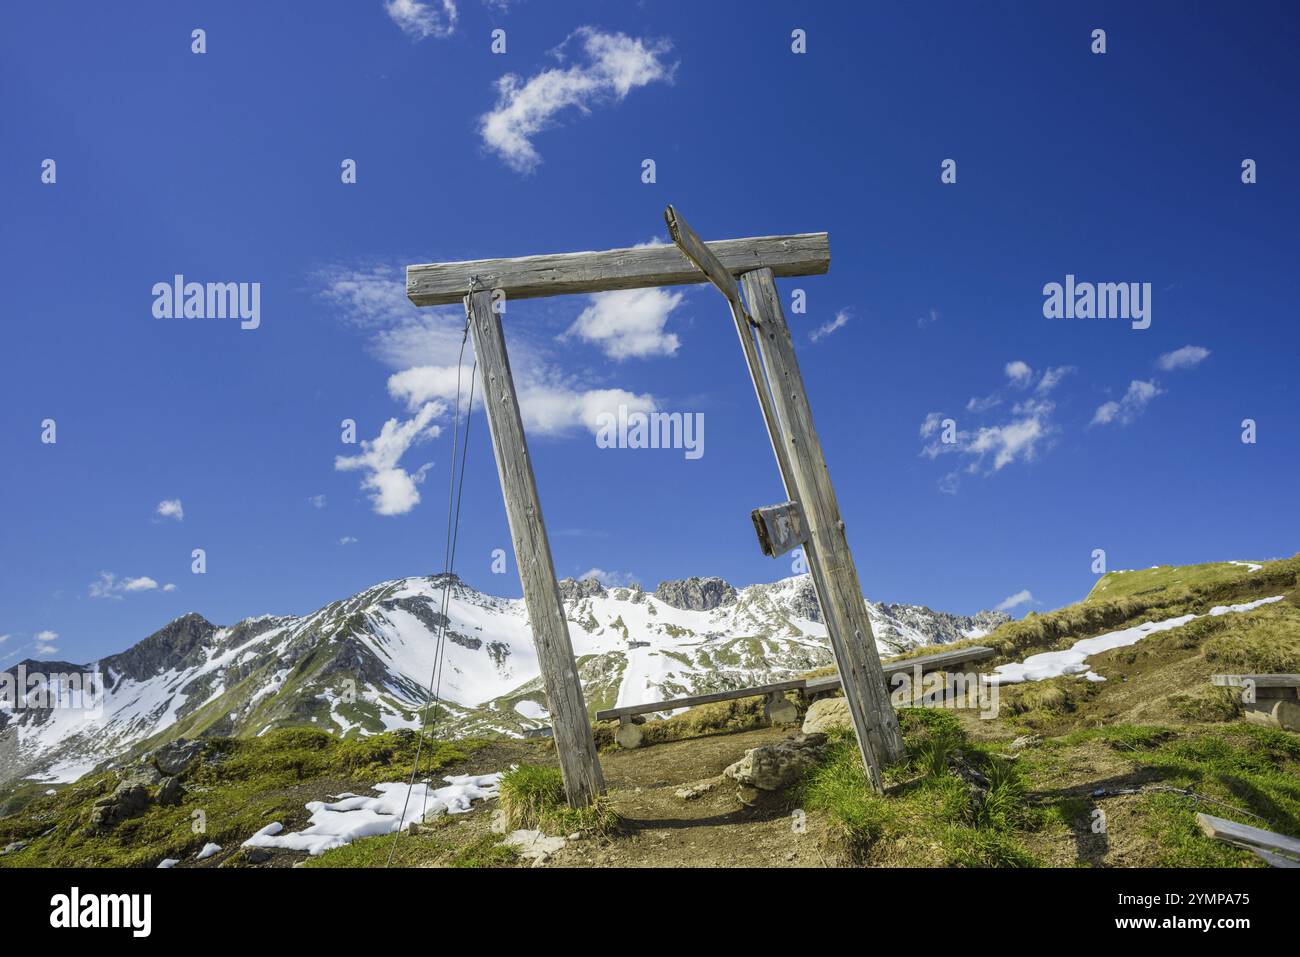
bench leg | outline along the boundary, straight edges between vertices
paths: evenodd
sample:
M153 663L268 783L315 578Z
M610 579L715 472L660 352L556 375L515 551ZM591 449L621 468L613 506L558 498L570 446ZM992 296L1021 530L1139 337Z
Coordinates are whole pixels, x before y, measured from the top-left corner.
M772 726L793 724L798 722L798 710L794 703L788 700L782 692L772 692L767 697L764 709L765 715Z
M634 749L641 746L643 739L643 734L639 725L633 722L631 716L621 716L619 726L615 734L615 738L620 747L628 749Z

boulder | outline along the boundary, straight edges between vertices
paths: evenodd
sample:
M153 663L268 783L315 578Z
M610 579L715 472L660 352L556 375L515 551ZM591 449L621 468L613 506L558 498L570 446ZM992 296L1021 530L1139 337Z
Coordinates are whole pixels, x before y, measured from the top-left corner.
M158 791L157 800L160 805L171 806L180 804L186 792L178 777L173 776L163 779Z
M743 758L725 769L724 775L742 785L765 791L782 790L797 782L819 759L827 737L823 734L800 734L788 740L748 750Z
M852 727L852 720L847 701L844 697L826 697L813 702L806 713L803 721L802 730L804 734L826 733L834 729Z
M202 742L183 739L178 739L157 749L151 756L153 764L162 775L173 776L181 774L191 766L200 756L203 750Z

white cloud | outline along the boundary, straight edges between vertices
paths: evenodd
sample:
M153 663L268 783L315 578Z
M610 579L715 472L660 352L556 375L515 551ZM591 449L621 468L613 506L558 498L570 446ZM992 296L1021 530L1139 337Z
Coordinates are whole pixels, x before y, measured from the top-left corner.
M1052 429L1047 417L1051 410L1049 402L1046 409L1038 409L997 426L981 427L962 451L977 457L970 467L971 472L981 467L987 457L992 456L991 471L995 472L1018 459L1028 462L1035 460L1039 442L1048 436Z
M1007 363L1005 367L1005 375L1012 384L1023 389L1029 384L1033 377L1033 369L1023 361L1016 360Z
M52 655L58 653L58 648L53 644L59 637L58 633L50 630L44 630L39 632L34 636L36 645L36 653L40 655Z
M1210 355L1210 350L1199 346L1188 345L1161 355L1157 361L1157 367L1164 371L1171 371L1194 368Z
M326 496L323 494L318 494L309 497L308 501L315 509L324 509L327 503Z
M850 321L851 315L847 310L840 309L833 318L811 332L810 337L811 341L816 342L832 334L844 326Z
M930 412L927 415L920 428L920 436L925 439L935 433L941 426L944 415L940 412Z
M578 577L579 581L590 579L598 581L607 588L618 587L627 587L639 582L633 574L626 572L608 571L597 567L593 567Z
M1053 391L1065 376L1076 371L1075 367L1071 366L1050 367L1044 372L1035 389L1038 394L1045 395Z
M142 576L120 579L113 572L101 571L97 580L89 584L89 597L102 599L121 600L123 594L137 593L159 589L159 582L148 576ZM170 587L174 590L174 585Z
M442 429L432 421L447 411L444 403L432 401L422 405L413 417L402 422L395 418L387 420L375 440L361 440L361 452L352 456L336 456L335 469L341 471L359 470L365 473L360 487L369 491L374 512L383 516L408 513L420 500L418 489L432 463L426 463L412 473L400 466L400 460L413 445L437 436Z
M12 637L10 634L0 635L0 645L7 641Z
M1028 604L1034 601L1032 594L1029 590L1022 590L1009 596L995 606L995 610L1004 612L1022 605Z
M429 0L425 3L418 0L386 0L385 9L389 16L404 32L420 41L428 37L443 38L448 37L454 32L458 17L458 11L454 0Z
M670 313L684 300L684 294L653 287L597 293L590 296L590 304L582 311L566 333L598 346L607 356L616 360L675 355L680 342L676 334L664 332Z
M927 315L918 317L917 322L918 327L923 328L928 325L934 324L941 318L941 314L937 309L931 308Z
M923 445L921 454L931 460L948 453L959 453L969 459L966 469L969 473L991 474L1016 461L1031 462L1035 460L1042 444L1057 432L1053 422L1054 404L1048 400L1030 398L1014 405L1007 420L998 424L982 426L974 431L958 430L949 442L942 441L942 436L936 436L944 416L940 413L930 412L920 427L921 438L930 440ZM955 475L948 475L941 484L941 490L950 494L955 493L958 483Z
M338 540L338 545L347 545L356 543L360 540L352 536L347 536L345 535Z
M1103 425L1115 422L1126 425L1131 423L1143 412L1150 401L1157 396L1164 393L1154 381L1132 380L1125 394L1119 401L1108 401L1097 408L1089 425Z
M184 513L181 500L177 499L170 499L159 502L154 513L159 517L173 519L177 521L182 521L184 517Z
M496 82L498 98L494 109L480 117L480 134L486 146L518 172L531 172L542 160L531 139L554 123L555 116L570 107L587 114L594 105L623 100L631 90L653 82L670 80L674 66L660 59L670 48L666 41L647 41L618 33L606 33L584 26L573 33L555 53L562 61L565 57L564 46L577 37L588 62L544 70L525 80L515 74L506 74Z
M168 583L163 586L162 590L169 593L177 590L177 586L173 583Z

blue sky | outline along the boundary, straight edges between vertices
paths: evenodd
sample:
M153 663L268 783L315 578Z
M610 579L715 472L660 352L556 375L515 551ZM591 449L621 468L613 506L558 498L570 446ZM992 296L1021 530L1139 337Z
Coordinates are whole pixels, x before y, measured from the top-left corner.
M666 239L661 210L671 201L706 239L829 230L830 274L779 282L865 590L872 597L970 613L1026 591L1014 614L1076 601L1091 586L1092 549L1105 548L1109 568L1290 555L1298 549L1297 236L1300 207L1297 16L1293 5L926 4L580 3L363 0L312 5L249 3L22 5L0 31L0 185L6 304L1 361L0 661L35 652L81 661L123 648L189 609L222 623L261 613L303 613L385 579L441 570L450 446L447 373L455 374L459 309L418 310L404 303L404 264L616 247ZM616 581L718 574L740 585L789 575L789 564L759 555L748 510L784 498L724 300L710 286L599 301L579 296L510 304L505 323L559 573L601 569ZM492 573L492 549L511 547L485 423L474 414L457 572L486 592L519 595L517 572ZM661 410L704 413L706 451L597 449L589 419L609 389ZM154 318L152 287L179 273L196 282L260 282L260 323ZM1043 318L1043 287L1070 274L1082 281L1151 283L1151 323ZM340 443L340 421L351 418L366 446ZM958 441L936 446L942 418L952 418ZM789 312L793 289L807 291L807 314ZM191 574L192 549L207 552L207 574ZM1092 29L1106 29L1107 53L1090 52ZM1242 159L1256 160L1258 183L1241 183ZM206 30L207 53L191 53L192 29ZM806 30L807 53L791 52L791 30ZM957 161L957 183L940 182L940 163ZM343 160L357 161L357 183L341 183ZM1257 421L1257 442L1241 442L1244 418ZM495 28L506 30L506 53L490 52ZM57 442L41 443L43 420L55 420ZM56 183L41 182L44 159L56 160ZM656 183L641 182L645 158L655 160Z

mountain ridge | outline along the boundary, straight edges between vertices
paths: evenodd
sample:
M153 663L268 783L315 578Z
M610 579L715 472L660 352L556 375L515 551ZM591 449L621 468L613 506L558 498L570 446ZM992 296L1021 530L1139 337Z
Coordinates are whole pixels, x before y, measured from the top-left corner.
M0 783L23 777L55 783L72 780L98 765L180 736L259 735L279 726L310 725L346 736L417 726L435 656L437 631L445 625L447 639L438 696L440 732L452 736L493 733L517 736L548 721L524 600L501 598L475 590L453 574L390 579L302 616L259 615L224 627L193 611L180 615L132 646L88 664L24 661L28 674L44 671L53 677L99 668L104 692L98 709L0 708ZM559 582L589 709L775 681L833 663L812 584L806 575L738 588L717 577L667 580L650 593L636 586L610 588L592 579ZM882 655L981 635L1009 618L995 611L962 617L913 605L873 603L865 599ZM444 586L448 589L446 619L441 612Z

